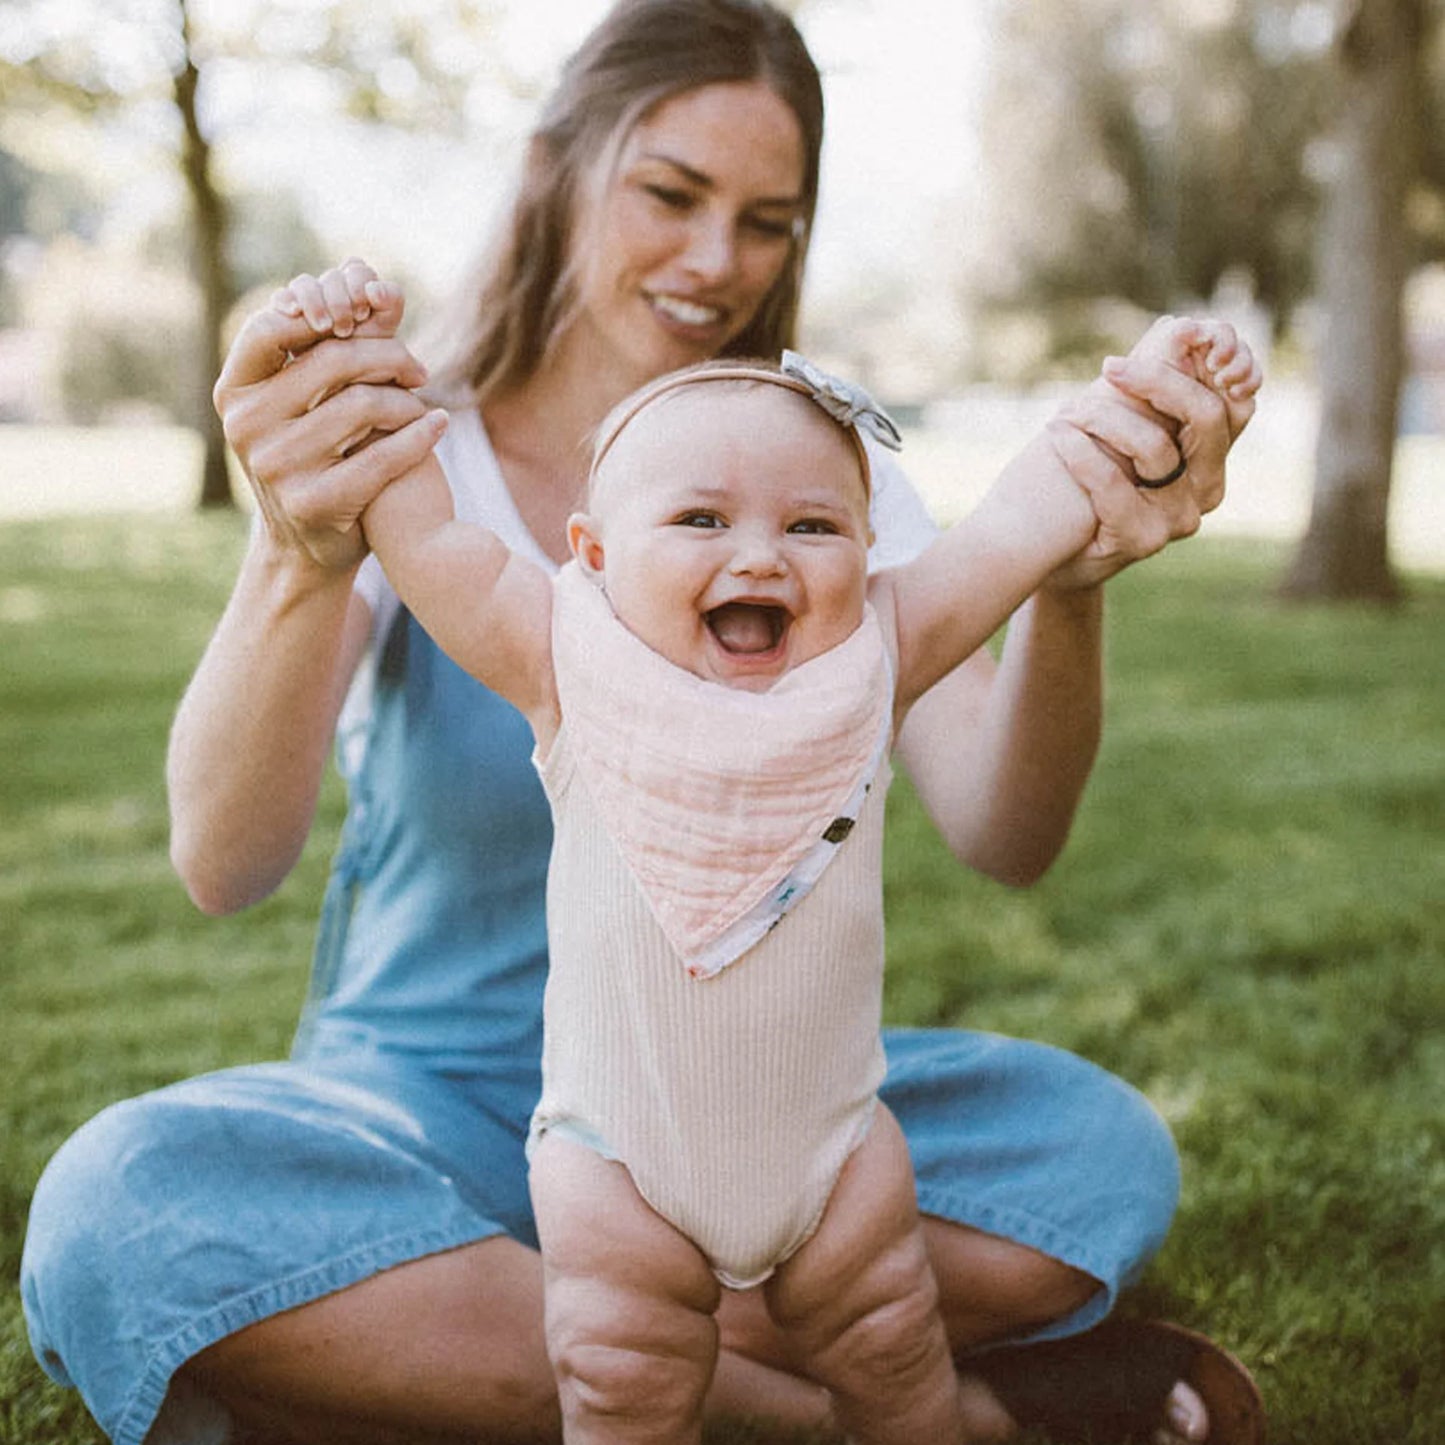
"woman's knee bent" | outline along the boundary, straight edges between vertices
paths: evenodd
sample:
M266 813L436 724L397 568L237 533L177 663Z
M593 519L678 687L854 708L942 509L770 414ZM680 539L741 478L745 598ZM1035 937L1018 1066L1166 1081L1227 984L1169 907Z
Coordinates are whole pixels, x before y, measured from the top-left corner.
M127 1237L126 1218L137 1213L153 1213L160 1203L145 1186L155 1175L129 1167L132 1160L156 1147L162 1131L147 1096L112 1105L80 1128L57 1151L42 1174L32 1197L22 1268L22 1287L28 1315L49 1316L105 1294L110 1276L126 1268L126 1253L117 1242Z

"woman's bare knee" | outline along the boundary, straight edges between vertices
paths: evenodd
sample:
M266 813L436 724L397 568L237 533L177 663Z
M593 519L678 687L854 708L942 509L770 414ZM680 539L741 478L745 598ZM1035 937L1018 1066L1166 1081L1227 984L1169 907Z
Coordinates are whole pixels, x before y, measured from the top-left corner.
M961 1351L1061 1319L1082 1308L1101 1287L1099 1280L1050 1256L1019 1243L938 1218L924 1218L924 1233L940 1294L940 1309L954 1350Z

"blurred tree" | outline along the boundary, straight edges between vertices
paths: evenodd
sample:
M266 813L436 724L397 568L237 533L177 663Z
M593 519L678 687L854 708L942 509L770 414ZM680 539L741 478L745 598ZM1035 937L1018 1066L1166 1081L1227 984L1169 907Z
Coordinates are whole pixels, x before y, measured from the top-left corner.
M1318 200L1308 156L1329 112L1328 80L1318 58L1327 39L1317 4L1246 0L1175 0L1146 4L1138 0L1039 0L1028 6L1009 6L1000 13L997 65L983 125L991 217L977 263L985 312L1041 311L1050 321L1052 354L1097 357L1099 346L1119 343L1099 302L1122 299L1151 314L1210 297L1227 274L1243 274L1282 329L1311 286L1310 233Z
M1321 412L1310 523L1282 588L1287 597L1395 600L1400 591L1388 557L1387 518L1404 354L1403 292L1413 258L1407 218L1409 196L1421 179L1430 134L1422 61L1427 21L1425 0L1351 0L1335 45L1339 86L1339 116L1333 135L1334 166L1319 233L1318 284L1327 320L1319 355Z
M0 147L0 242L16 235L24 234L27 222L28 199L36 179L34 170L16 157Z
M1322 411L1312 523L1284 586L1291 595L1392 597L1397 589L1387 562L1385 520L1402 358L1401 292L1412 264L1445 256L1445 132L1434 122L1445 81L1440 0L1043 0L1001 13L1000 62L984 134L995 217L983 241L997 259L980 262L984 316L1037 310L1048 324L1035 368L1052 356L1093 357L1128 340L1120 298L1147 313L1207 303L1225 276L1244 275L1281 334L1305 301L1319 301L1328 323L1320 359Z
M13 324L15 308L10 281L9 267L5 263L12 238L25 235L29 196L35 182L35 172L22 161L0 148L0 327Z
M200 299L203 366L180 405L183 416L206 437L201 506L231 505L224 439L209 401L209 385L220 360L223 322L239 291L230 242L236 222L214 155L214 114L206 96L211 73L249 66L256 94L268 95L303 73L326 82L334 111L382 123L456 132L466 124L469 96L478 82L495 82L501 72L495 46L486 44L499 9L495 0L420 0L394 13L336 3L319 6L264 0L227 5L209 0L8 0L0 72L8 103L35 111L60 105L99 122L132 108L163 106L170 119L172 153L182 175L189 204L190 268ZM501 74L516 89L516 77Z
M33 111L63 105L99 123L125 105L151 102L164 93L180 126L175 151L191 206L191 270L201 301L200 339L204 370L177 400L180 415L204 435L205 443L200 505L231 505L223 434L208 402L206 374L215 370L223 320L236 295L225 250L229 212L216 181L209 140L199 110L200 81L189 0L159 0L152 4L124 3L113 11L86 4L62 12L44 0L11 1L11 38L20 37L25 45L19 58L6 57L0 77L16 103ZM106 345L117 379L147 374L148 368L134 363L138 348L113 337Z
M235 284L244 299L246 293L274 285L280 279L302 270L316 272L335 259L312 225L300 196L292 190L267 190L228 188L227 257ZM145 263L173 270L184 270L190 242L188 217L180 214L167 215L144 235L140 249Z
M182 139L179 158L191 207L192 241L191 268L202 296L201 354L217 365L221 356L223 327L237 293L227 253L229 207L217 183L210 139L197 107L201 75L197 63L193 20L189 0L175 0L181 47L171 67L171 96L182 125ZM202 508L232 505L224 436L218 415L202 396L195 415L205 438L200 504Z

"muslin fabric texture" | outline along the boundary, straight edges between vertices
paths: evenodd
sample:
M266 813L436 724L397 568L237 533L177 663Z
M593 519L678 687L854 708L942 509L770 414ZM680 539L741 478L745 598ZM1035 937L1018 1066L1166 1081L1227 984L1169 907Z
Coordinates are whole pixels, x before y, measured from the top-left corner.
M844 642L782 676L765 692L744 691L697 677L654 652L617 619L599 583L571 562L557 576L554 589L553 656L563 727L588 792L671 946L694 977L711 976L759 940L812 886L817 872L799 867L815 851L832 859L887 751L892 725L892 668L876 613L867 606L860 625Z

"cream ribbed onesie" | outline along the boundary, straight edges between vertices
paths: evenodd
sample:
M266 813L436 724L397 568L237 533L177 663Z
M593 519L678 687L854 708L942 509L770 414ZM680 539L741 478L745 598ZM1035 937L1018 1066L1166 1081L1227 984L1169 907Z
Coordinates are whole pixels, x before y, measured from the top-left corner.
M892 678L875 618L838 649L788 675L789 687L760 695L702 682L655 655L618 624L603 599L576 571L559 579L553 646L563 724L539 769L552 805L556 829L546 898L551 960L544 1009L543 1093L532 1123L532 1143L553 1128L625 1164L646 1201L703 1249L721 1282L739 1289L765 1278L813 1231L844 1163L869 1128L885 1066L879 1034L883 957L881 858ZM672 841L691 847L688 800L695 793L708 824L715 824L736 792L734 839L768 833L765 817L786 818L800 842L780 854L769 839L762 903L801 896L752 929L763 936L732 961L691 968L661 922L686 914L688 869L680 900L639 882L639 869L653 884ZM677 743L684 716L703 718L687 745L705 756L658 794L656 753ZM738 937L736 912L757 919L757 888L743 884L714 916L714 929ZM633 783L645 823L621 843L606 816L627 805ZM725 865L728 835L709 828L703 846ZM865 760L845 777L832 765L845 755ZM815 712L823 735L809 746L806 717ZM870 695L837 705L861 683ZM588 727L600 708L604 732Z

